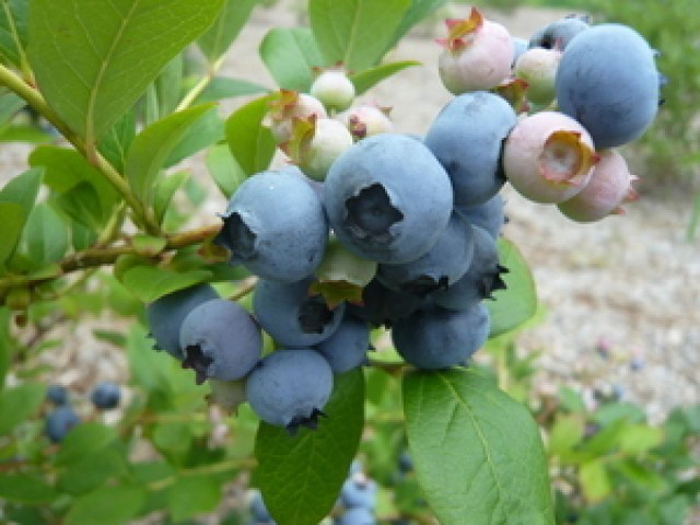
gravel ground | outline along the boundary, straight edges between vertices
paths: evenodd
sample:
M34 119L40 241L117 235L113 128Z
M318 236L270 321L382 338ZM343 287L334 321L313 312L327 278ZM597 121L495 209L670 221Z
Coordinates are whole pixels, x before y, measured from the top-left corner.
M564 218L555 208L530 203L506 187L507 211L510 221L503 234L518 245L534 271L541 302L548 314L542 323L518 336L522 352L541 351L539 389L554 390L563 384L602 388L621 388L623 397L644 404L653 420L658 420L673 406L700 402L700 261L698 241L690 244L683 236L690 217L691 197L686 193L672 191L662 200L645 195L641 200L628 206L627 215L612 217L592 225L579 225ZM392 59L417 59L425 65L406 70L373 90L362 99L390 106L398 131L421 134L451 96L440 84L436 66L439 49L432 39L442 30L441 26L419 28L392 53ZM126 370L124 358L91 336L92 327L112 326L112 320L102 319L66 334L62 352L52 352L47 361L60 375L52 379L86 393L97 379L122 380ZM297 14L284 3L272 10L258 10L233 47L222 72L270 86L274 84L258 56L256 48L269 27L297 25ZM520 9L510 14L489 13L517 36L527 37L536 29L567 12ZM3 145L0 151L0 182L23 170L28 149L22 145ZM224 208L225 202L218 194L208 202L204 213L211 214ZM196 173L205 176L199 155L191 164ZM606 350L610 357L603 361L600 350ZM223 113L235 104L223 104Z

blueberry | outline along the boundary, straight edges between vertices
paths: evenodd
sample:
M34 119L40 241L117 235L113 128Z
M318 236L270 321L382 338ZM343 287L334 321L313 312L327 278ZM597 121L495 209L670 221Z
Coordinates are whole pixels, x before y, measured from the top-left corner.
M68 392L65 387L60 385L52 384L47 389L46 394L46 398L53 403L57 405L63 405L67 404L69 400L68 396Z
M181 350L179 336L182 323L189 312L195 307L208 300L218 297L214 289L209 284L200 284L162 296L148 305L146 309L146 316L151 335L155 340L155 349L164 350L174 357L180 360L184 359L184 355Z
M356 507L347 510L335 520L335 525L373 525L377 523L371 510L364 507Z
M529 43L529 48L534 48L539 47L547 49L557 49L564 50L572 39L580 33L590 27L586 16L570 15L561 19L551 23L534 33L531 37Z
M331 310L321 295L308 294L313 280L309 278L295 283L282 283L264 280L258 282L253 300L253 309L256 317L262 328L280 345L295 347L313 346L332 335L339 326L345 310L345 304L341 303Z
M180 344L184 353L183 368L191 368L195 371L197 385L209 378L230 381L239 379L246 375L260 359L262 348L262 340L260 328L248 312L237 303L222 299L212 299L199 305L189 313L182 324L180 332Z
M53 443L57 443L61 442L73 427L80 423L80 419L70 405L61 405L52 411L46 416L45 423L46 424L45 431L47 436Z
M268 511L261 494L260 490L255 490L250 503L250 509L254 525L266 524L274 524L274 522Z
M333 373L327 361L318 352L304 347L303 349L281 349L263 358L251 372L246 381L246 395L252 409L261 419L269 424L286 427L289 432L293 433L301 426L315 428L332 391L333 385Z
M444 308L455 310L463 310L470 309L476 303L485 298L490 298L493 291L505 288L505 284L500 276L506 269L499 264L498 249L495 241L487 231L474 225L474 254L471 265L463 277L448 289L435 292L430 296L434 303Z
M461 94L456 97L444 107L432 123L425 137L425 143L445 168L452 182L454 189L454 202L456 206L472 206L484 203L498 192L506 180L500 162L503 142L518 120L510 104L500 96L492 93L480 91Z
M382 263L397 264L415 260L430 249L448 222L452 205L452 190L449 179L441 165L421 142L401 134L383 133L359 141L341 155L332 166L325 181L325 203L329 219L337 237L347 248L362 257Z
M223 216L224 223L221 232L215 237L215 242L231 251L231 264L241 264L261 278L285 282L295 282L311 274L321 261L328 237L328 225L321 200L315 191L301 178L288 170L261 172L247 179L231 197L226 212Z
M370 510L374 510L376 504L377 484L373 480L367 479L363 476L352 476L345 481L341 489L340 496L341 504L347 509L361 507Z
M370 331L368 323L346 313L337 330L328 338L318 344L316 348L326 359L335 374L343 373L360 366L367 361L367 352L370 347Z
M431 292L441 289L446 289L464 275L469 267L473 256L474 248L473 230L469 222L461 214L453 213L447 226L441 233L437 241L429 251L416 260L402 264L380 264L377 273L377 278L388 288L423 296Z
M390 290L376 278L363 288L361 305L348 303L347 308L348 312L357 317L368 322L375 327L383 326L390 327L395 322L412 314L424 301L421 297L407 292Z
M455 210L466 218L471 224L482 228L489 232L494 239L498 238L502 228L507 221L504 211L505 205L504 199L499 193L484 203L476 206L456 206Z
M392 329L392 339L399 354L409 363L420 369L443 369L462 364L483 345L489 335L490 321L488 312L482 303L476 303L469 310L453 311L436 307L420 309L410 317L396 323Z
M528 49L529 43L525 38L511 36L511 40L513 45L513 59L511 65L513 68L520 55L521 55Z
M652 122L657 112L659 99L659 77L652 50L644 38L632 28L618 24L600 24L581 33L572 41L563 54L556 77L556 92L560 111L578 120L590 134L597 149L601 149L619 146L638 138Z
M113 409L118 406L121 398L121 394L120 387L114 383L104 382L95 386L90 396L90 400L96 408L103 410Z

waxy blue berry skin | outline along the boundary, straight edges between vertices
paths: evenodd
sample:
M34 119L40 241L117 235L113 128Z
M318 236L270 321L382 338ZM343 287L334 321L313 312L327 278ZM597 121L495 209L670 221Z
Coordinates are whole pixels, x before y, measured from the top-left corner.
M347 510L335 520L334 525L375 525L377 522L371 509L363 507L356 507Z
M73 427L80 423L80 419L71 406L66 404L58 407L46 415L45 424L45 431L47 436L53 443L57 443L61 442Z
M375 481L368 479L360 481L354 477L349 477L343 484L340 494L340 503L347 509L362 507L373 511L376 506L377 486Z
M489 92L477 91L462 94L456 97L443 108L433 122L426 135L424 141L448 173L454 189L454 206L473 206L481 204L493 197L501 188L506 181L500 161L503 142L517 122L517 117L511 105L500 96Z
M53 403L57 405L63 405L67 404L69 400L68 391L65 387L60 385L53 384L48 386L46 393L46 398Z
M280 349L262 359L250 373L246 380L246 396L251 407L261 420L273 425L286 427L292 433L301 426L314 428L320 415L332 392L333 386L333 373L330 366L320 353L308 348Z
M231 251L231 264L241 264L261 278L283 282L295 282L311 274L321 261L327 241L329 231L323 205L318 195L306 181L289 170L260 172L247 179L233 194L223 217L224 223L222 230L215 239L216 243Z
M341 303L331 310L322 296L308 293L314 279L308 278L294 283L283 283L266 280L258 281L253 299L253 311L261 327L280 345L292 347L304 347L316 345L330 336L337 330L342 320L345 309L345 303Z
M163 296L146 306L146 316L151 335L155 341L155 349L163 350L179 360L184 359L184 354L180 347L180 330L182 323L187 315L193 308L206 301L218 297L216 291L208 284L199 284Z
M465 217L472 225L480 227L488 231L494 239L498 238L502 228L506 222L505 209L505 203L503 198L500 192L486 202L476 206L463 206L455 207L455 211Z
M212 299L201 304L192 310L185 319L180 330L180 344L185 356L182 367L195 369L196 381L199 385L209 378L226 381L234 381L242 378L252 369L261 357L262 349L262 337L260 328L251 315L236 302L223 299Z
M451 184L444 169L427 148L418 140L399 134L383 133L359 141L341 155L332 166L325 181L324 198L329 220L338 239L351 251L360 256L377 262L397 264L415 260L429 250L449 220L453 202Z
M119 404L121 399L121 391L119 386L113 383L107 382L97 384L91 394L90 399L94 406L101 410L115 409Z
M337 330L328 338L318 344L315 348L326 358L334 373L338 374L343 373L358 367L365 363L367 359L367 352L370 347L370 329L368 323L346 313Z
M569 44L562 56L556 76L556 94L560 111L577 120L589 133L597 149L616 147L630 142L640 136L652 122L657 112L659 103L659 77L654 58L654 52L643 37L632 28L619 24L599 24L578 34Z
M398 322L392 327L392 339L399 354L409 363L420 369L442 369L466 363L467 359L481 347L489 336L490 320L488 312L482 303L476 303L469 310L453 311L436 307L421 309L408 318Z
M550 23L533 34L528 43L529 48L534 48L539 47L547 49L555 49L564 50L575 36L581 32L590 28L590 25L584 16L571 15Z
M414 294L406 292L392 290L383 285L376 276L372 281L363 288L362 297L362 305L347 303L347 309L352 315L370 323L374 327L384 326L388 328L395 322L412 314L423 302L422 298Z
M382 264L378 267L377 278L386 286L391 289L415 294L421 296L440 289L446 289L453 284L465 274L471 263L474 251L474 243L472 227L464 217L457 213L453 213L447 226L441 233L436 243L422 256L414 261L398 265Z

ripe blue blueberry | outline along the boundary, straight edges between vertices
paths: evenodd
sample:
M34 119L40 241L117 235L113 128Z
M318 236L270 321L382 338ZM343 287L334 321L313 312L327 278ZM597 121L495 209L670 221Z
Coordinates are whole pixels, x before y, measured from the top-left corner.
M361 140L343 153L332 166L325 181L325 204L330 222L338 239L350 250L362 257L382 263L401 263L417 259L433 245L448 222L452 205L452 189L446 173L432 154L421 142L404 135L384 133Z
M52 384L47 389L46 394L46 398L53 403L57 405L64 405L68 403L69 399L68 392L65 387L60 385Z
M118 406L121 398L120 386L110 382L102 382L95 386L90 396L90 400L97 409L104 410L113 409Z
M147 322L157 350L163 350L179 360L185 359L181 350L179 336L182 323L189 312L195 307L208 300L218 297L214 289L209 284L199 284L163 296L148 305L146 309Z
M488 336L490 328L490 320L488 312L482 303L475 303L470 309L459 311L446 310L439 307L426 308L419 310L410 317L396 323L392 329L392 339L399 354L409 363L421 369L443 369L462 364L483 345Z
M580 33L569 45L563 54L556 76L556 93L560 111L576 119L589 133L597 149L601 149L619 146L638 138L653 121L659 105L659 77L654 58L654 53L644 38L634 30L621 24L600 24Z
M45 419L45 431L47 436L53 443L57 443L61 442L73 427L80 423L80 419L71 406L66 404L56 408L48 414Z
M223 217L224 225L214 242L231 250L231 264L241 264L261 278L283 282L295 282L311 274L321 261L328 237L328 225L320 198L305 180L288 170L261 172L247 179L233 194Z
M547 25L536 32L531 37L529 43L530 48L540 47L547 49L555 49L564 50L572 39L580 33L590 27L586 16L570 15Z
M499 193L481 205L473 206L465 206L455 207L455 210L466 218L472 225L480 227L489 232L494 239L498 238L502 228L507 221L504 210L505 204L503 197Z
M274 525L274 522L268 511L261 494L260 490L255 490L250 503L250 509L254 525L259 525L263 524L270 525L270 524Z
M300 426L316 428L319 416L323 415L322 410L331 395L333 387L333 373L328 363L322 355L311 349L282 349L266 356L250 373L246 381L246 396L251 407L261 420L273 425L285 427L290 433L294 433Z
M430 296L434 303L444 308L455 310L463 310L470 309L476 303L486 298L492 298L492 291L505 288L505 284L501 277L501 273L507 272L507 269L499 264L498 249L495 241L491 234L482 228L473 225L475 243L474 248L474 254L471 265L463 277L446 290L440 290L435 292Z
M388 288L423 296L431 292L441 289L446 289L453 284L465 274L471 263L474 250L474 242L471 224L463 216L457 213L453 213L447 226L441 233L436 243L422 256L416 260L402 264L380 264L377 273L377 278Z
M363 507L356 507L347 510L335 520L334 525L373 525L377 523L372 511L370 509Z
M309 289L314 279L309 278L295 283L283 283L261 279L257 284L253 300L254 313L261 327L280 345L294 347L303 347L316 345L334 333L340 324L345 310L345 304L341 303L333 309L329 308L324 298L318 294L309 294Z
M363 288L361 305L348 303L347 308L348 312L357 317L368 322L375 327L383 326L391 327L393 323L412 314L423 302L422 298L412 293L391 290L382 284L376 277Z
M454 202L456 206L472 206L481 204L494 196L504 184L505 178L500 160L504 140L517 121L516 115L510 104L500 96L489 92L477 91L462 94L456 97L443 108L431 125L425 137L424 141L446 170L454 188Z
M358 367L367 361L367 352L370 347L370 331L368 323L346 313L337 330L328 338L318 344L315 348L326 358L334 373L339 374Z
M192 310L183 321L180 332L180 341L185 357L182 364L183 368L191 368L195 371L197 385L209 378L228 381L240 379L250 371L260 358L262 350L262 340L260 328L248 312L237 303L223 299L212 299L201 304Z
M362 507L373 511L376 506L377 484L372 480L361 474L349 477L343 484L340 494L340 501L343 507L347 509L358 507Z

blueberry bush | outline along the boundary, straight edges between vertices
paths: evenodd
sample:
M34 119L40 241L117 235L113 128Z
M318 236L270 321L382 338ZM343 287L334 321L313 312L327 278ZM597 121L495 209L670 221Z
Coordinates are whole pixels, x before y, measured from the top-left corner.
M566 216L581 223L602 220L636 196L625 160L613 148L640 137L655 119L662 83L652 50L636 29L618 24L591 25L581 18L553 21L524 46L475 8L447 24L434 66L453 98L419 137L396 130L386 108L359 102L376 84L418 63L386 59L410 28L442 6L441 0L308 0L308 27L273 27L259 43L259 55L277 85L264 86L222 75L223 60L258 3L254 0L150 1L2 0L0 14L0 129L2 141L28 144L27 170L13 176L0 192L0 518L15 523L125 523L144 518L180 523L214 511L226 523L337 524L400 523L557 523L569 509L555 498L545 444L532 409L471 356L532 318L538 306L532 276L516 246L499 233L506 220L500 191L507 183L533 201L557 205ZM129 386L100 382L87 396L41 381L50 375L41 354L62 349L48 334L55 325L74 327L101 313L130 328L92 331L128 358ZM659 445L658 432L636 423L641 437L618 438L632 455ZM602 475L577 452L562 456L560 461L589 469L581 478L585 496L591 496L590 477ZM202 154L211 181L198 180L179 163ZM209 182L229 203L215 214L203 212ZM581 429L585 415L560 416L552 433ZM678 448L697 421L690 414L674 445ZM565 436L565 446L577 446L580 432ZM204 226L191 226L192 215L204 220ZM257 489L242 498L241 487ZM219 101L236 106L226 113Z

